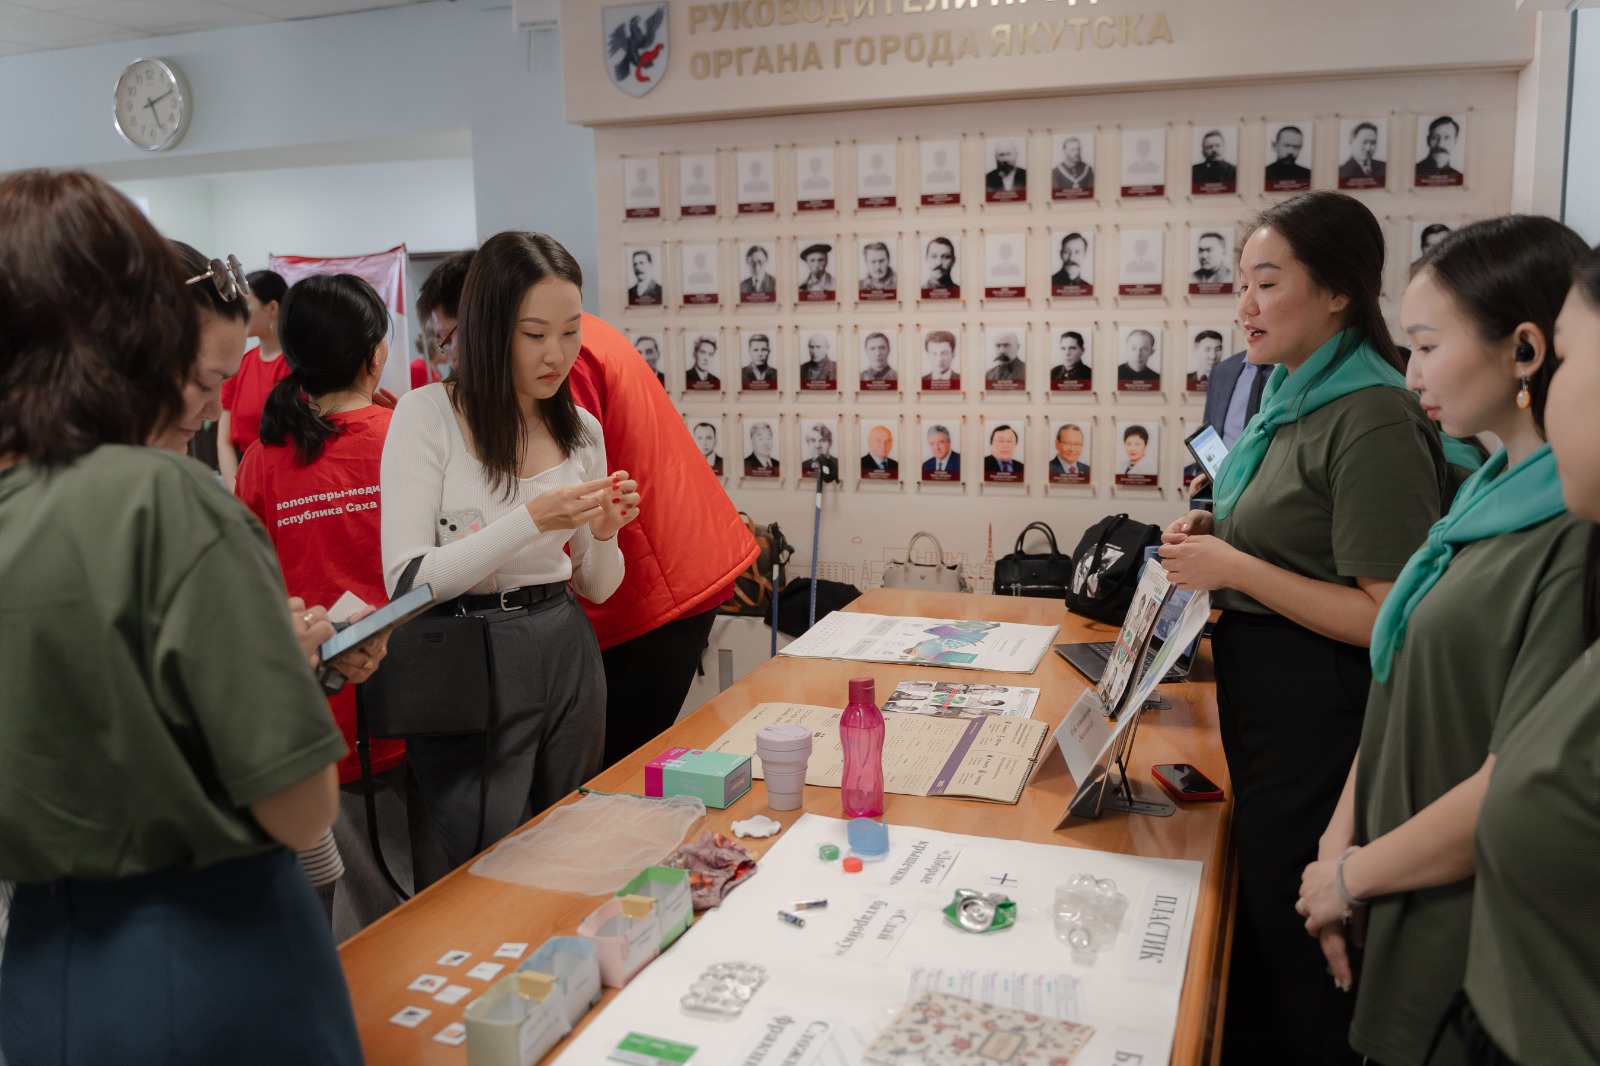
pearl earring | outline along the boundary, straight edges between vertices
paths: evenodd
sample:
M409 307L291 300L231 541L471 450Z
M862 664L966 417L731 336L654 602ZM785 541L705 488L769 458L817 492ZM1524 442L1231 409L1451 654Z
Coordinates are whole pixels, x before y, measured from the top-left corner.
M1516 393L1516 404L1519 409L1525 410L1530 407L1532 399L1529 387L1529 379L1525 374L1521 380L1522 382L1520 390Z

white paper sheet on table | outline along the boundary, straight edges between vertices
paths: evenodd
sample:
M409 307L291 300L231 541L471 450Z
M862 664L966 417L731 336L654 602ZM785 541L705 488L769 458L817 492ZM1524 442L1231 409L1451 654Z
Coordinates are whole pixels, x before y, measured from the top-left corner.
M598 1064L629 1030L698 1046L692 1066L762 1066L860 1062L860 1049L893 1020L918 969L994 971L1075 979L1074 989L1049 989L1054 1001L1067 1001L1096 1032L1072 1066L1112 1066L1119 1059L1158 1066L1169 1061L1203 864L891 826L891 856L854 876L816 858L821 843L845 844L845 821L804 814L760 860L759 870L624 989L556 1061L564 1066ZM1112 878L1132 903L1115 946L1087 966L1053 935L1054 888L1079 872ZM754 961L768 968L769 979L737 1022L719 1022L689 1017L678 1006L683 993L707 965L732 960ZM1019 905L1016 926L996 934L967 934L947 924L940 913L957 887L1007 892ZM806 911L804 929L785 924L775 913L801 898L828 898L828 908ZM803 1039L806 1046L794 1060L787 1058Z
M1049 650L1059 627L969 620L904 617L836 611L819 620L807 633L778 652L785 656L946 667L1003 672L1032 673Z

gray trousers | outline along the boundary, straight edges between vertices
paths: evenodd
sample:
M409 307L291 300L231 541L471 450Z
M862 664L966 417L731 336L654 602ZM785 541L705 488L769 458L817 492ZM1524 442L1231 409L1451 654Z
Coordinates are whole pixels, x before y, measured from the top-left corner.
M419 887L465 862L580 786L600 769L605 729L606 684L599 646L588 620L570 591L510 613L492 609L478 613L489 620L495 705L486 734L407 740L408 761L437 830L443 857L419 853L414 860ZM442 859L444 870L433 868Z

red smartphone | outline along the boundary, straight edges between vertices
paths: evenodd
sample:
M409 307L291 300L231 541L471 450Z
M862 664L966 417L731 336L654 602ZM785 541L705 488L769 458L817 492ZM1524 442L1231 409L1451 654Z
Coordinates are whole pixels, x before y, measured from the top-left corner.
M1188 801L1219 800L1223 798L1222 789L1189 763L1176 764L1159 764L1152 767L1152 773L1158 783L1179 800Z

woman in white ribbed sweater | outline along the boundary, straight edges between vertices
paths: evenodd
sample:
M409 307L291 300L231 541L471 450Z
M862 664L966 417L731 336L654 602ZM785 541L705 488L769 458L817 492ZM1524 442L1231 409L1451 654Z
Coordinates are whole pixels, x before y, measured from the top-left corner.
M607 696L599 649L589 623L567 584L595 603L608 598L622 582L624 562L614 536L639 513L638 485L624 471L608 472L600 423L573 403L567 377L581 346L581 270L563 246L545 235L506 231L488 240L475 256L462 293L455 345L459 365L451 380L408 393L396 407L381 462L382 540L386 582L392 592L411 561L422 559L413 583L429 583L441 605L464 597L466 609L489 619L495 705L488 734L409 740L407 756L430 807L449 867L457 866L575 788L600 768ZM444 871L423 869L419 884Z

